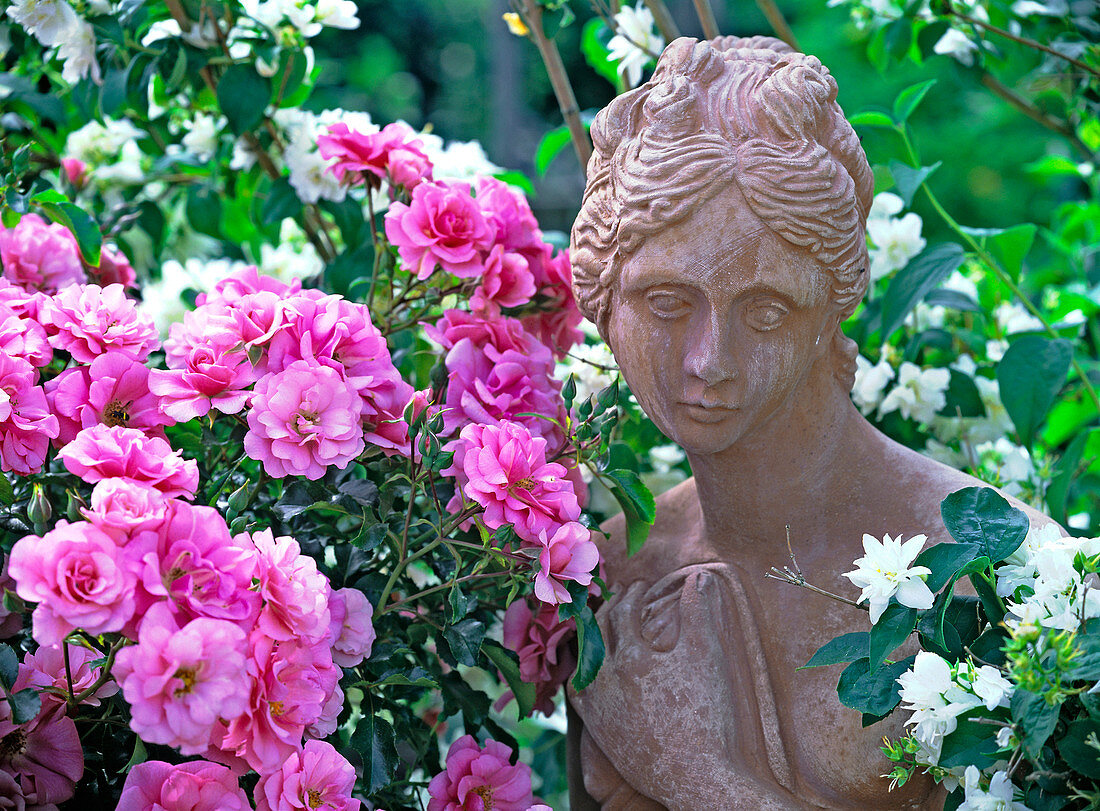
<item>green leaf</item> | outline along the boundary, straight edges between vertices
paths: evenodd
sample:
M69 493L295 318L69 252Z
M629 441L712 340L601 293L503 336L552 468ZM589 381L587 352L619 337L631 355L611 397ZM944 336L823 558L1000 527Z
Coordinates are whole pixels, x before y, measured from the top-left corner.
M19 658L13 649L8 644L0 644L0 681L3 685L5 690L9 691L18 677Z
M849 122L853 127L862 126L883 128L890 129L896 129L896 125L892 118L885 112L870 110L865 110L850 117Z
M1074 770L1090 778L1100 779L1100 752L1095 745L1090 745L1087 741L1100 742L1100 725L1090 719L1079 719L1070 724L1065 734L1057 743L1058 752Z
M904 123L922 101L929 90L936 84L937 80L932 79L908 87L901 91L895 100L893 111L895 120L899 123Z
M963 249L955 243L942 243L927 247L916 256L892 279L883 299L882 322L882 338L887 339L899 328L912 308L931 291L937 287L961 265L965 257Z
M1052 475L1045 494L1045 499L1050 516L1058 523L1064 526L1067 524L1067 499L1070 486L1076 478L1088 437L1088 432L1079 432L1072 440L1053 467Z
M577 669L571 682L575 690L581 691L595 679L602 665L605 654L605 644L594 614L590 606L586 605L575 615L578 641L578 660Z
M59 201L46 198L44 193L31 198L31 203L41 210L49 219L66 227L76 239L82 260L87 264L95 267L99 266L102 244L102 233L94 219L84 210L63 198Z
M932 165L915 169L897 160L890 160L889 165L890 173L894 180L897 191L907 207L911 204L912 198L920 187L940 166L943 162L938 162Z
M262 205L260 212L260 221L263 226L270 226L281 223L284 218L296 216L302 210L302 204L288 178L280 178L273 183Z
M486 630L485 624L477 619L469 618L455 624L447 626L444 630L443 637L456 661L463 665L475 666L477 662L477 655L485 636Z
M960 718L956 730L944 738L939 761L940 767L949 768L973 764L979 768L984 768L994 763L994 754L998 749L996 741L996 731L998 727L987 724L981 724L967 718Z
M221 238L221 228L222 200L216 189L209 185L193 185L188 191L185 208L186 215L193 228L201 233L217 238Z
M0 472L0 502L9 506L15 502L15 496L13 486L5 473Z
M1019 548L1027 533L1030 521L1023 512L1011 506L999 493L988 487L968 487L950 494L941 503L941 513L946 527L958 543L976 547L980 555L988 557L994 565L1001 562Z
M398 757L392 725L378 714L374 707L373 699L369 695L363 705L363 716L356 725L349 742L362 755L364 781L367 793L372 794L380 790L390 782L398 764Z
M391 674L375 683L375 686L390 686L419 687L433 689L438 689L439 685L432 679L426 676L416 674L414 668L414 674L415 678L411 678L407 675L403 673L397 673ZM421 673L425 672L419 668Z
M649 530L655 520L656 510L655 499L636 472L624 469L608 470L604 475L612 481L611 492L622 507L627 525L627 542L628 556L637 552L641 547L648 536Z
M41 708L41 700L39 692L33 688L27 688L7 696L12 710L12 720L19 724L24 724L34 719L38 714Z
M801 669L845 663L849 663L861 658L866 658L869 654L869 632L853 632L834 638L820 647Z
M945 393L945 405L938 413L943 416L954 417L980 417L985 416L985 410L980 393L971 375L951 368L948 387Z
M1077 681L1095 681L1100 679L1100 618L1091 618L1084 623L1075 635L1074 640L1077 652L1070 664L1070 669L1066 678Z
M461 588L458 583L453 583L448 595L449 621L453 623L463 619L469 612L470 600Z
M1023 335L1010 345L997 367L996 372L1002 401L1015 426L1023 445L1031 449L1037 432L1065 381L1073 356L1073 345L1063 338L1053 339L1038 335Z
M935 46L950 28L950 24L945 21L940 20L932 23L922 28L917 37L917 42L918 48L923 58L928 58L935 55Z
M135 745L131 757L121 771L126 774L135 766L145 762L148 758L147 750L141 738L135 736Z
M1019 279L1023 261L1033 245L1038 226L1028 223L1024 223L999 232L987 238L986 247L993 256L1014 279Z
M534 158L536 172L540 177L545 175L548 167L555 157L570 144L570 134L567 126L563 124L545 134L537 146Z
M606 79L615 88L619 88L619 81L616 63L609 59L609 50L607 46L612 34L603 20L598 17L593 17L584 26L582 30L580 47L587 63L599 75Z
M913 29L912 24L908 19L900 18L889 24L886 28L884 44L887 54L895 60L902 60L906 55L912 42Z
M1021 742L1025 752L1030 758L1036 758L1057 724L1061 705L1049 705L1043 696L1017 687L1010 699L1011 718L1018 724L1022 735Z
M251 64L231 65L217 83L217 98L219 106L224 114L232 131L238 135L251 131L260 123L271 98L271 85L270 80L259 75Z
M883 665L873 671L869 670L869 660L863 657L851 663L842 674L837 686L838 696L842 704L864 713L879 716L885 715L895 708L900 700L898 678L909 669L916 657L911 656L898 662Z
M487 639L482 646L481 651L503 675L516 699L519 718L525 718L533 712L536 700L537 689L535 685L523 681L520 675L518 659L514 653L505 649L497 643Z
M886 657L906 640L916 627L917 613L915 609L892 602L871 629L869 641L869 669L874 670L881 666Z

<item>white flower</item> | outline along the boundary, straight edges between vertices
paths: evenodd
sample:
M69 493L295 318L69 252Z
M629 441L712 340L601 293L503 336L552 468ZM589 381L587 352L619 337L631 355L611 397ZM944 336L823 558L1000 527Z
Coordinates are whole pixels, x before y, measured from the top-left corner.
M1062 16L1068 12L1067 4L1062 0L1055 0L1055 2L1045 4L1031 0L1017 0L1011 7L1012 14L1020 17L1037 16Z
M481 144L477 140L466 142L450 142L444 149L442 139L430 134L421 134L420 137L425 147L424 152L433 165L433 177L437 180L443 179L450 180L469 181L482 176L490 176L501 173L504 169L490 161Z
M182 320L189 308L182 298L185 291L208 292L214 289L216 284L231 273L248 267L245 263L222 259L206 261L196 258L189 258L184 265L175 260L169 260L162 265L161 278L144 286L140 308L152 318L163 336L167 335L171 324Z
M122 185L142 183L147 179L142 163L145 156L135 141L129 141L122 145L117 160L113 163L96 165L90 163L92 177L98 182L105 184L115 184Z
M325 26L344 29L354 29L359 27L360 21L357 16L357 7L353 0L318 0L316 11L316 20Z
M867 235L875 246L870 251L871 264L870 271L872 280L878 280L903 267L926 246L926 241L921 237L922 221L918 214L910 212L899 218L881 218L869 219L867 223Z
M595 344L580 344L572 348L566 358L557 364L555 376L564 381L570 374L574 375L577 391L575 402L581 403L613 383L617 376L617 367L615 359L607 345L601 341Z
M951 28L936 42L933 49L936 54L951 56L962 64L968 66L973 66L975 59L974 55L979 49L978 43L958 29ZM970 9L970 15L981 22L989 22L988 14L982 6L976 5ZM971 36L978 36L975 32Z
M852 400L864 414L870 414L881 404L886 385L895 377L895 371L885 358L881 359L878 364L873 364L860 354L856 359L857 365L854 384L851 394Z
M1013 302L1003 302L994 308L994 317L998 326L1004 334L1009 335L1027 332L1039 332L1045 329L1042 322L1034 316L1021 304Z
M917 656L911 669L898 678L900 700L902 709L913 712L905 724L913 726L912 735L922 747L917 761L930 765L937 765L944 738L956 730L958 716L982 703L977 697L958 690L949 663L934 653L921 651Z
M652 13L639 2L635 8L624 6L614 17L616 33L608 43L609 59L618 62L620 75L625 75L628 84L632 87L637 86L641 80L642 70L655 56L660 54L664 47L664 39L655 31L655 22Z
M84 20L75 20L67 31L58 48L58 58L63 59L62 78L73 85L90 74L93 81L99 83L101 75L99 65L95 58L96 40L92 26Z
M977 767L971 765L966 768L963 784L965 795L963 803L958 806L958 811L1031 811L1025 804L1013 801L1015 788L1004 771L997 771L991 779L988 791L982 789L980 783L981 775Z
M1012 684L994 667L987 665L975 668L967 662L959 662L956 672L957 687L960 696L964 691L973 695L991 711L998 707L1007 707L1014 688ZM963 701L949 690L945 696L949 699Z
M857 602L868 601L871 624L877 623L892 597L896 597L900 604L913 608L926 609L932 606L934 597L924 580L932 572L925 566L910 566L927 539L925 535L918 535L903 543L899 535L895 540L886 534L881 542L866 533L862 538L865 555L854 562L858 569L843 575L863 590Z
M874 196L868 215L868 221L875 219L889 219L900 213L904 207L904 202L900 196L889 192L882 192Z
M106 117L103 124L94 120L80 128L71 132L67 137L65 147L65 157L76 158L87 164L95 170L98 165L112 160L117 157L125 145L141 137L144 133L125 120L116 121Z
M996 736L996 741L999 748L1004 749L1014 748L1017 743L1015 736L1014 728L1010 726L1005 726L1000 729Z
M315 203L322 198L338 202L346 197L346 189L328 169L328 162L315 150L309 151L291 146L286 149L284 154L289 173L289 181L300 199L306 203Z
M261 259L259 265L260 272L285 282L314 276L323 270L324 264L313 245L307 242L297 246L293 242L281 240L276 248L265 243L261 245Z
M80 21L74 10L63 0L16 0L5 11L13 21L22 26L43 45L49 47L58 45L66 38L68 29Z
M685 459L686 455L682 448L675 444L669 444L657 446L650 449L649 454L650 463L656 472L666 473Z
M182 139L182 145L200 161L209 161L215 153L217 148L219 129L225 120L206 113L198 113L193 120L185 123L188 132Z
M922 423L929 423L946 403L946 391L951 376L947 369L939 368L923 370L909 362L903 362L898 371L898 385L884 398L880 407L880 414L884 415L896 410L905 418L910 418Z

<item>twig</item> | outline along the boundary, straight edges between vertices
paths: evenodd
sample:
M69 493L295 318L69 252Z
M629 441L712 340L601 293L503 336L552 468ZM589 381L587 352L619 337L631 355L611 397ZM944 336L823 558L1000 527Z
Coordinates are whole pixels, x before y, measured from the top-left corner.
M655 24L667 44L680 36L679 30L668 9L663 0L644 0L646 6L654 16Z
M767 20L778 37L798 52L802 50L793 32L781 11L773 0L756 0L756 4Z
M1022 45L1033 48L1061 59L1090 74L1100 77L1100 71L1077 59L1062 53L1055 49L1036 40L1020 36L949 7L948 14L973 25Z
M720 34L718 26L713 11L708 0L693 0L696 12L703 30L704 35L708 40L718 38Z
M545 66L583 172L586 170L591 153L591 146L588 134L580 118L580 112L577 101L559 52L555 44L546 38L542 23L542 8L536 0L515 0L519 3L515 7L529 30L529 36L535 43Z
M821 595L865 611L869 610L868 605L856 602L808 583L796 560L790 541L790 529L788 524L786 528L787 546L793 568L785 566L781 570L773 566L765 573L765 577L801 587Z
M981 80L982 84L993 93L1017 110L1041 125L1063 136L1086 157L1091 159L1094 155L1092 151L1077 135L1075 130L1068 121L1054 117L1044 112L1028 100L1005 85L989 73L984 73Z

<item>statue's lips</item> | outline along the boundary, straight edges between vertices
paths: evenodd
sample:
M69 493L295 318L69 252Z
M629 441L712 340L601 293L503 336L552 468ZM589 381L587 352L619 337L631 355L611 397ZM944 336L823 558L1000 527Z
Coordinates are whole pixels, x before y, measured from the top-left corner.
M681 402L680 406L691 418L698 422L709 423L717 423L729 417L737 411L737 407L724 404L705 404L698 402Z

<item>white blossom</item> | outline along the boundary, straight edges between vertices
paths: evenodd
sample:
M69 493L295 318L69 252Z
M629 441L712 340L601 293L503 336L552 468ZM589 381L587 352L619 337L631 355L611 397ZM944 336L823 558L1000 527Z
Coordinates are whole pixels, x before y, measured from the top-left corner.
M981 789L981 775L976 766L970 765L966 768L963 784L966 799L958 806L958 811L1030 811L1027 806L1013 800L1015 788L1004 771L997 771L991 779L988 790Z
M490 161L481 144L477 141L462 142L452 141L444 147L442 138L430 133L423 133L418 136L424 146L424 152L433 165L433 177L437 180L471 181L479 177L492 176L501 173L504 169Z
M219 130L224 123L224 118L216 118L212 115L205 113L197 113L193 120L186 122L187 133L182 138L182 146L194 155L196 159L203 162L208 161L214 156L217 148Z
M359 27L360 21L357 16L357 7L353 0L318 0L316 10L316 20L324 26L343 29L354 29Z
M287 147L284 154L289 172L289 181L300 199L306 203L315 203L322 198L338 202L346 197L346 189L328 169L328 162L315 150L309 150L292 146Z
M75 84L85 77L90 75L93 81L99 83L101 75L99 65L95 57L96 39L92 26L84 20L75 20L66 33L59 45L57 56L63 61L62 78L71 84Z
M901 197L890 192L882 192L875 195L868 213L868 221L880 219L889 219L899 214L904 209L904 202Z
M171 324L182 320L189 308L182 298L185 291L208 292L213 290L216 284L231 273L248 267L245 263L226 259L204 260L196 258L190 258L183 264L175 260L166 261L162 267L160 279L144 285L140 308L151 317L163 336L167 335Z
M983 665L976 668L967 662L960 662L957 666L955 674L956 682L953 689L947 692L946 698L962 701L961 692L953 692L953 690L965 691L975 696L990 711L1000 707L1007 707L1014 688L998 669L989 665Z
M1004 575L1009 582L1001 589L1007 588L1014 581L1024 581L1023 586L1032 588L1033 594L1027 595L1025 590L1022 601L1007 603L1011 617L1005 619L1008 625L1037 624L1047 628L1075 630L1085 618L1100 616L1100 591L1089 588L1083 575L1073 564L1078 553L1090 557L1100 554L1100 539L1061 538L1041 542L1035 549L1030 551L1025 565L1005 570ZM1034 579L1026 583L1029 566L1034 572Z
M861 354L856 357L857 366L854 383L851 395L853 401L863 414L870 414L881 404L886 386L895 376L895 371L888 361L884 358L874 365Z
M44 46L51 47L61 44L63 40L67 38L69 29L79 22L76 13L68 3L63 0L15 0L6 10L8 16L32 35Z
M1062 16L1069 12L1066 0L1055 0L1049 3L1042 3L1035 0L1018 0L1012 4L1011 10L1013 14L1020 17L1039 16Z
M275 247L265 243L261 245L261 258L258 264L260 272L286 282L296 279L302 279L317 275L323 270L324 264L313 245L304 239L304 235L295 227L293 219L287 218L281 228L279 244Z
M656 32L654 18L651 12L640 2L633 8L624 5L614 17L616 33L608 43L609 59L619 63L619 73L624 76L631 87L635 87L640 83L643 69L655 56L660 54L664 47L664 39Z
M977 34L968 35L956 28L951 28L937 41L933 48L934 52L941 55L949 55L964 65L971 66L975 63L975 54L979 49L979 45L971 37ZM988 22L989 18L985 9L980 5L975 5L970 10L970 15L981 22Z
M68 134L65 146L65 157L76 158L94 168L99 164L109 162L118 156L125 145L145 134L127 121L105 118L103 123L94 120Z
M995 321L1003 334L1010 335L1028 332L1039 332L1045 329L1041 320L1032 315L1023 305L1015 302L1002 302L995 307L993 313Z
M870 251L871 266L870 271L872 280L878 280L903 267L926 246L926 242L921 235L923 223L919 215L911 212L899 218L876 218L867 220L867 234L874 246Z
M903 543L900 536L893 538L886 534L881 542L869 534L865 534L862 539L865 555L855 561L856 570L844 574L853 584L863 589L857 602L868 601L871 624L877 623L892 597L896 597L899 603L912 608L924 609L932 607L934 597L924 580L932 572L927 567L910 565L918 554L927 538L924 534L918 535Z
M911 362L903 362L898 371L897 385L884 398L880 407L880 414L885 415L896 410L905 418L910 418L922 423L929 423L946 403L945 393L949 383L950 375L948 369L938 368L923 370Z
M111 163L97 165L89 163L91 175L96 181L105 184L111 184L124 185L142 183L146 178L143 162L145 155L135 141L127 141L121 148L115 161Z
M574 375L577 391L575 402L583 402L614 382L617 377L617 367L615 359L609 347L602 342L591 344L579 344L572 348L566 358L557 364L556 377L565 380L570 374Z
M649 455L650 463L656 472L666 473L673 469L675 465L680 464L686 457L685 451L677 445L671 443L666 445L655 446L649 450Z

